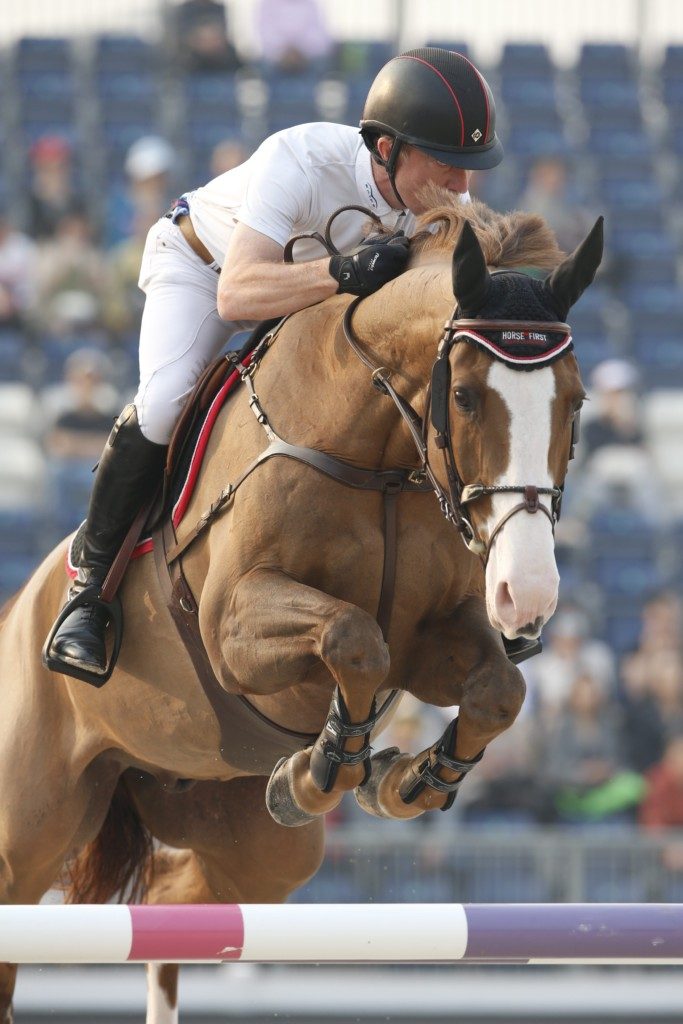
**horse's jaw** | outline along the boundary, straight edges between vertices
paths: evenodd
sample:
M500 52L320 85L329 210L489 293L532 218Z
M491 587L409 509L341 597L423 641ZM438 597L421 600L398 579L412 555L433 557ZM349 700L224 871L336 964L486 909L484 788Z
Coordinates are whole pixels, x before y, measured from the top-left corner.
M486 599L488 616L492 626L509 639L537 637L546 621L552 616L558 600L559 578L555 556L553 530L549 518L541 512L531 513L523 509L514 514L496 535L490 550L486 571ZM555 393L555 378L551 367L525 373L516 371L495 362L489 371L487 384L501 395L509 413L509 455L506 466L495 481L498 485L549 487L553 485L549 469L552 420L552 404ZM522 500L519 493L492 495L492 514L483 526L487 536L491 536L496 526ZM541 500L549 509L550 497L542 494Z

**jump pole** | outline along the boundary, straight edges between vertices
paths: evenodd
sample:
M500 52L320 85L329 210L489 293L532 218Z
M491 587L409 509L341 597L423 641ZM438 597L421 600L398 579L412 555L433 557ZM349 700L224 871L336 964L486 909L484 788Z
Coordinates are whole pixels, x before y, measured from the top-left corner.
M166 962L353 963L683 964L683 904L427 904L209 905L24 905L0 907L0 962L49 964L84 963Z

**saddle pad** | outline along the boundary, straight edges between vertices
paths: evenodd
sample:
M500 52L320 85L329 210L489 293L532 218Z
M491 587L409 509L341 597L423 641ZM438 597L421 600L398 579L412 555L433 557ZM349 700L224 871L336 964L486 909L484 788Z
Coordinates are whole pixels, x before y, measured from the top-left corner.
M239 380L239 374L235 370L227 379L215 396L203 419L199 420L194 429L193 434L185 448L187 455L182 459L174 478L170 508L174 529L180 524L187 509L195 487L212 430L216 420L228 397ZM70 542L67 554L67 573L71 578L75 578L80 560L85 522L83 522ZM131 558L136 558L153 550L153 540L143 529L143 536L134 549Z

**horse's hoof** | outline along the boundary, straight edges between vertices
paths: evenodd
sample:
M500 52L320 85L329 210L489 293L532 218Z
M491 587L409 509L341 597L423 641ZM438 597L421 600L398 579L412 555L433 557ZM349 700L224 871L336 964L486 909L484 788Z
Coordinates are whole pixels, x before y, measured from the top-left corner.
M382 809L379 798L379 789L381 784L398 760L403 756L398 747L388 747L373 755L370 762L371 766L370 778L364 783L356 788L354 792L357 803L365 811L374 816L382 818L389 818L393 817Z
M270 777L266 791L266 805L269 812L274 821L282 826L291 827L303 826L315 820L318 816L309 814L300 808L294 798L292 788L291 758L282 757L276 765Z

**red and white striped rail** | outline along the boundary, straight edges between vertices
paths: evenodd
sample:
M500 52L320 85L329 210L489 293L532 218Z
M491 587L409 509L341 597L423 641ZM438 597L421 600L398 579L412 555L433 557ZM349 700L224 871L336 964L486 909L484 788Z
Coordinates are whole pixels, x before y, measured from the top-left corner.
M131 906L121 905L0 906L0 962L26 963L223 962L227 961L337 963L596 963L683 964L683 904L427 904L209 905Z

